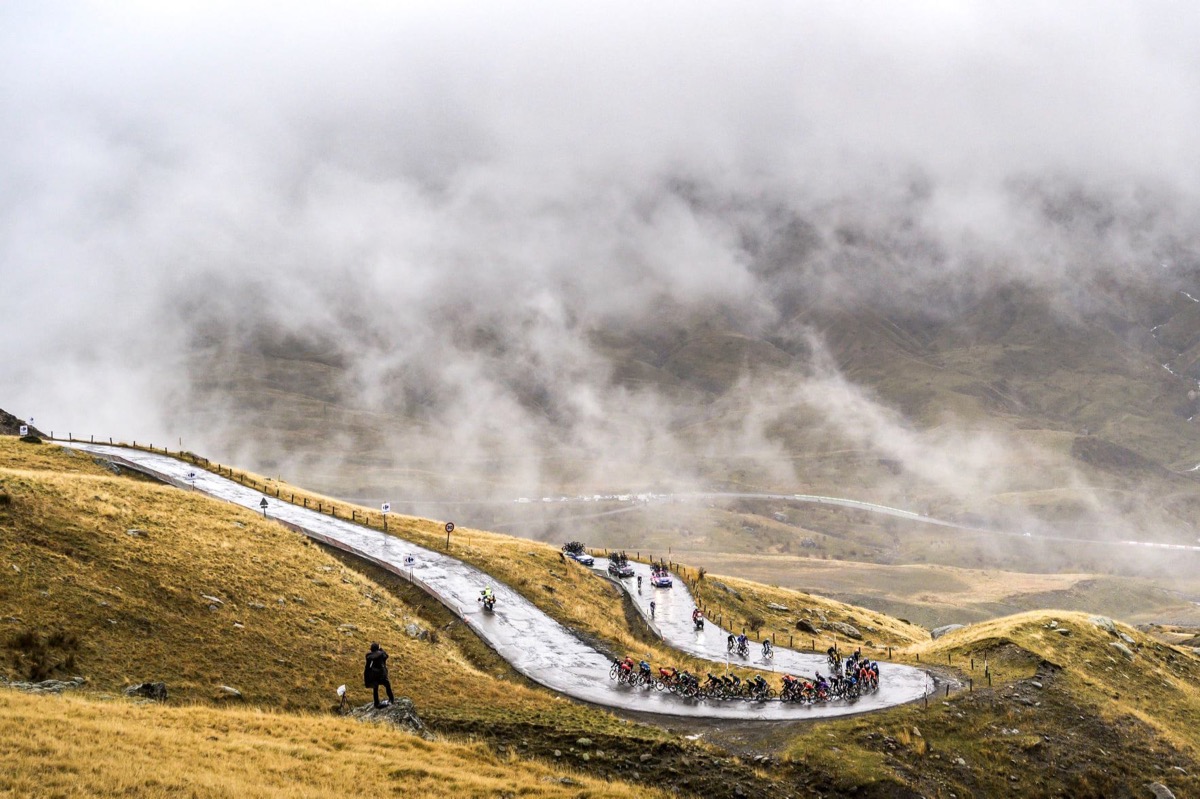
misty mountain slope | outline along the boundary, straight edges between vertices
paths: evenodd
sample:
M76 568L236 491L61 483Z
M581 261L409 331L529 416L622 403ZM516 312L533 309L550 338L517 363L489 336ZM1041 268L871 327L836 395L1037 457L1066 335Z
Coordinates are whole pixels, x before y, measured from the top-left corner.
M478 436L456 442L454 408L476 418L478 398L429 385L424 396L398 372L395 395L361 387L362 373L347 366L356 356L325 334L320 361L305 356L305 347L278 334L270 346L241 343L234 356L222 347L195 356L195 414L237 406L225 424L246 454L280 464L279 456L254 455L277 444L288 463L306 463L326 480L337 471L315 465L342 454L379 467L374 484L417 480L429 489L452 484L464 499L472 492L457 476L473 475L486 495L627 489L661 482L665 476L712 483L744 471L737 483L769 490L827 490L853 482L859 496L882 498L904 495L986 515L989 496L1002 496L1006 515L1021 503L1018 492L1059 486L1066 501L1058 511L1044 497L1029 500L1027 510L1046 519L1083 519L1101 510L1094 498L1066 498L1095 488L1168 492L1190 492L1195 482L1168 474L1200 448L1200 438L1187 420L1189 382L1161 367L1161 344L1151 335L1134 336L1146 307L1123 308L1124 317L1069 317L1028 286L1010 286L984 295L953 317L869 311L807 311L760 332L718 310L665 313L658 328L651 317L624 331L595 330L584 355L592 372L515 387L501 405L517 427L496 427L483 416L469 423ZM921 468L957 456L946 451L974 438L973 429L985 431L985 455L964 469ZM859 450L862 473L829 468L813 452ZM503 373L519 374L501 363L513 353L488 336L483 351L459 356L496 364ZM1167 296L1154 310L1168 319L1190 310ZM403 459L387 455L381 443L402 442ZM1160 471L1130 467L1140 459L1167 467ZM1113 457L1103 440L1138 457ZM1078 447L1073 438L1084 431L1098 442ZM951 471L960 487L945 485Z

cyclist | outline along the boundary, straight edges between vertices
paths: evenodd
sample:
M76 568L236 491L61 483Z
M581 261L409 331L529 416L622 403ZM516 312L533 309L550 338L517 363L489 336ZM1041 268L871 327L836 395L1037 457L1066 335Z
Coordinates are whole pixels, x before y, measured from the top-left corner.
M736 644L736 639L734 634L730 633L727 637L727 651L733 652Z
M771 658L773 655L773 646L770 639L765 639L762 644L762 654L763 658Z
M639 667L639 674L641 681L647 684L651 681L652 677L650 664L645 660L641 660L638 665Z
M748 653L749 649L748 642L748 637L743 633L737 637L737 649L738 653L744 656Z

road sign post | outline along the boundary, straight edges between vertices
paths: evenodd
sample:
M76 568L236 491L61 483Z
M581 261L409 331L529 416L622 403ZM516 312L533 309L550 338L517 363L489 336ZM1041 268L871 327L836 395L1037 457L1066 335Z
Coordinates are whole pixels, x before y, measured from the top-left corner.
M390 503L386 502L381 505L381 510L383 518L383 529L386 534L387 531L387 518L390 511L391 507Z
M268 500L264 497L259 504L263 512L264 518L268 517L267 516Z
M191 490L194 491L195 483L197 476L197 472L193 470L188 472L187 479L191 486Z
M446 544L446 549L449 550L450 546L450 536L455 528L454 522L447 522L445 525L445 530L447 535Z
M29 427L26 425L21 425L19 428L19 433L21 437L29 436Z

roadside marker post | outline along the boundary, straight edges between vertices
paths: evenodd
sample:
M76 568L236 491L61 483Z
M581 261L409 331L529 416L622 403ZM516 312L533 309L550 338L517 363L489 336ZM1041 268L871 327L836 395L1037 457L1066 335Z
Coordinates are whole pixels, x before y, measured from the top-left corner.
M268 500L264 496L260 503L261 510L262 508L264 518L268 517L267 516Z
M381 509L383 518L383 530L386 534L387 530L387 521L388 515L391 509L391 506L389 502L385 502L381 505Z
M450 546L450 534L454 531L455 527L454 522L447 522L445 525L445 530L447 535L446 542L446 549L449 550Z

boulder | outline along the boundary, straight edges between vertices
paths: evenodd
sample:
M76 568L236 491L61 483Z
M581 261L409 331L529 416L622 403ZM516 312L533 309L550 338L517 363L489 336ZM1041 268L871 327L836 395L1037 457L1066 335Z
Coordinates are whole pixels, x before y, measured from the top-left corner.
M960 624L948 624L932 629L931 632L931 637L936 640L946 634L956 630L965 628L966 625Z
M742 600L742 595L738 591L719 581L715 580L708 581L714 586L723 590L737 599Z
M226 685L219 686L220 693L218 698L229 699L243 699L242 693L234 687Z
M361 721L380 724L414 733L427 740L432 740L432 736L418 716L415 706L411 700L405 697L398 697L393 703L381 708L377 708L371 703L353 708L349 711L348 715Z
M1171 790L1166 786L1160 783L1149 783L1146 786L1152 794L1155 799L1175 799L1175 796Z
M1113 620L1107 617L1099 616L1093 616L1088 620L1096 626L1114 635L1117 633Z
M796 629L803 632L815 635L820 632L812 623L805 619L799 619L796 623Z
M1111 642L1109 645L1117 650L1131 662L1135 656L1132 650L1122 643L1118 642Z
M767 603L766 607L771 610L782 612L788 612L789 608L785 606L775 603Z
M127 687L124 691L125 695L140 697L156 701L166 701L168 697L167 686L162 682L146 682Z
M828 624L829 628L853 640L861 640L863 636L861 632L854 626L844 622L831 622Z
M6 683L7 687L34 694L55 693L62 693L64 690L78 688L85 684L85 678L78 676L66 681L54 680L47 680L39 682L16 682Z

